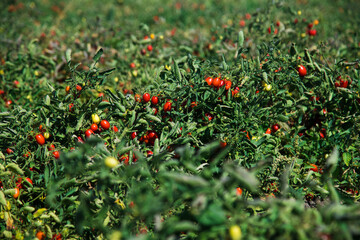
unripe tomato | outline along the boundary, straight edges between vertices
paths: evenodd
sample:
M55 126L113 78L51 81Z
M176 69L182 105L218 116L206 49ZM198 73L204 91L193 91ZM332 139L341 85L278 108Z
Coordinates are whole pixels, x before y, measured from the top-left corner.
M212 84L214 87L218 88L220 86L221 82L220 78L217 77L213 79Z
M40 145L44 145L45 143L45 139L43 135L41 134L39 134L35 136L35 138L38 144Z
M100 118L97 114L93 114L91 115L93 123L98 124L100 123Z
M265 88L263 89L266 91L271 91L272 87L271 84L266 84Z
M229 233L231 240L240 240L242 236L241 228L237 225L234 225L230 227L229 232Z
M300 77L302 77L306 76L307 72L306 68L302 65L299 65L297 69Z
M91 130L95 132L96 131L98 130L98 125L94 123L93 123L90 128Z
M50 134L47 132L44 133L44 138L47 139L51 138L50 137Z
M213 79L211 77L207 77L205 80L209 86L211 86L213 82Z
M144 93L143 95L143 99L145 103L146 103L150 101L150 94L148 93Z
M104 162L107 167L112 168L116 167L118 165L118 161L113 157L111 156L109 156L105 158Z
M105 130L108 130L110 128L110 124L107 120L103 120L100 122L100 126Z
M85 136L88 138L93 134L95 133L90 129L89 129L85 131Z
M165 112L170 111L171 111L171 107L172 103L170 102L166 102L163 108L163 109Z
M154 105L157 105L158 103L158 97L157 96L153 96L151 99L151 103Z
M54 150L53 155L55 159L59 159L60 157L60 155L59 151L55 151Z
M20 193L20 192L19 188L14 188L15 192L13 196L16 200L17 199Z

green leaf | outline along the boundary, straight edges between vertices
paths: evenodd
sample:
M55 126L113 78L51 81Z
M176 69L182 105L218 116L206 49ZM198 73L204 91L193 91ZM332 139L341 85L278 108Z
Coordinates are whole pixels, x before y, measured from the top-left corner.
M346 165L347 166L349 166L349 164L352 158L351 153L346 152L342 154L342 158L344 162Z
M100 48L93 58L93 61L96 62L99 60L103 53L103 49L101 48Z
M207 209L203 211L203 212L198 218L199 223L205 226L210 226L219 225L225 223L226 219L226 216L224 211L220 205L216 203L212 203Z
M82 127L85 115L85 113L83 113L79 119L78 121L75 129L78 130Z
M67 49L66 52L66 60L68 64L71 60L71 56L72 50L71 49Z

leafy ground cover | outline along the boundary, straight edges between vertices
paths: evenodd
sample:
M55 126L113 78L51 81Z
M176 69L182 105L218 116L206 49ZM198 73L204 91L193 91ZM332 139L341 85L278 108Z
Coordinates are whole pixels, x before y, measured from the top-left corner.
M358 37L360 21L356 11L360 4L356 1L243 1L204 1L197 3L190 1L59 1L37 0L31 2L3 1L1 10L0 78L0 170L0 237L6 239L322 239L358 239L360 235L359 176L359 120L360 94L359 69L360 41Z

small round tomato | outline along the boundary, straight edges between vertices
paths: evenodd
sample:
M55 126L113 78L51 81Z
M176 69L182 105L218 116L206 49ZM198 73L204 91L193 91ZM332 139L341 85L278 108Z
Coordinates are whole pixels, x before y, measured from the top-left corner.
M312 171L317 172L318 172L318 166L315 164L309 164L313 167L309 169Z
M100 120L100 116L99 118L98 114L93 114L91 115L93 123L98 124L99 124Z
M266 91L271 91L272 87L271 84L266 84L265 88L263 89Z
M36 234L36 238L39 240L44 240L46 237L45 233L41 231L38 231Z
M307 72L306 68L302 65L299 65L297 69L298 72L300 77L302 77L306 76Z
M230 227L229 232L229 233L231 240L240 240L242 238L242 234L241 229L238 225L234 225Z
M215 117L210 113L205 113L205 115L208 119L208 121L210 121Z
M7 154L9 154L13 153L13 150L9 148L6 149Z
M109 156L105 158L104 162L107 167L112 168L116 167L118 164L118 160L117 160L113 157L111 156Z
M308 34L311 36L315 36L317 33L316 29L312 29L308 31Z
M149 157L153 156L153 152L151 150L147 150L147 157Z
M150 101L150 94L148 93L144 93L143 95L143 99L145 103L146 103Z
M100 126L105 130L108 130L110 128L110 124L107 120L103 120L100 122Z
M222 141L221 139L220 143L220 147L223 148L225 148L227 146L227 142L226 141Z
M70 92L70 86L66 86L65 90L67 94L68 93Z
M166 102L163 108L163 109L165 112L170 111L171 111L171 107L172 103L170 102Z
M70 105L69 103L69 111L71 112L74 105L72 102Z
M147 135L148 142L150 145L154 145L154 143L156 139L157 137L158 139L158 135L155 131L151 130L149 132L148 130L146 137Z
M130 69L131 67L132 69L136 67L135 63L132 62L130 65Z
M44 138L47 139L51 138L50 137L50 134L47 132L44 133Z
M135 96L135 101L137 102L141 102L141 98L139 94L135 94L134 98Z
M118 126L113 126L113 130L114 132L118 132L119 131L117 127Z
M272 125L272 131L275 132L279 130L280 126L280 125L276 123L277 124Z
M60 157L60 155L59 151L55 151L54 150L53 155L55 159L59 159Z
M236 190L236 194L237 196L241 196L243 191L240 187L237 187Z
M55 150L55 145L54 144L50 144L52 145L48 146L48 151L52 151Z
M147 49L150 53L153 49L152 45L148 45L147 48Z
M137 134L137 132L132 132L131 134L131 138L134 139L136 138Z
M158 97L157 96L153 96L151 99L151 103L154 105L157 105L159 100L158 101Z
M271 134L271 130L272 129L268 128L265 133L266 134Z
M211 77L207 77L205 80L209 86L211 86L213 82L213 79Z
M9 108L12 103L12 100L7 100L5 103L5 107Z
M33 184L33 182L28 176L25 180L31 184L32 186Z
M18 198L18 197L20 193L20 189L18 188L14 188L15 192L13 196L15 199Z
M94 134L93 130L89 129L85 131L85 135L88 139L92 134Z
M84 141L81 136L78 136L77 139L79 143L84 143Z
M212 85L217 88L220 86L221 82L220 78L217 77L213 79Z
M45 139L43 135L41 134L39 134L35 136L35 138L38 144L40 145L44 145L45 143Z
M81 91L82 89L83 88L79 85L76 85L76 89L77 91Z
M225 83L225 89L228 90L231 88L232 84L232 82L228 80L226 80Z
M98 130L98 125L95 123L93 123L90 128L91 130L95 132L96 131Z

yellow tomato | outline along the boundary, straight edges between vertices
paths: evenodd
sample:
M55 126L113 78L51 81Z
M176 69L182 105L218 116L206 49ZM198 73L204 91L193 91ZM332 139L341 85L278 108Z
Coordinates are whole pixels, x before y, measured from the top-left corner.
M229 232L230 238L233 240L240 240L242 236L241 228L237 225L234 225L230 227Z
M50 134L47 132L44 133L44 138L47 139L50 137Z
M98 124L100 121L100 117L96 114L92 114L92 117L91 115L93 123Z
M271 91L272 87L270 84L267 84L264 89L267 91Z
M118 165L118 161L113 157L109 156L105 158L105 162L104 160L106 166L110 168L113 168L117 166Z

